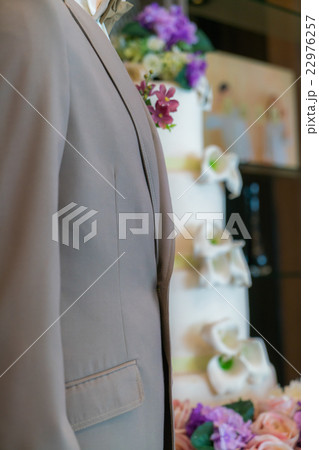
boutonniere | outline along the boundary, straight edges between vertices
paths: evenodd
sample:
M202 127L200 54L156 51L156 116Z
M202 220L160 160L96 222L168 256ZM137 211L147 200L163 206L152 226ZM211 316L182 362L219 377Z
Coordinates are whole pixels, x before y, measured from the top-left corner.
M174 118L170 115L178 110L179 102L173 98L176 90L172 87L167 90L164 84L160 84L159 90L155 90L155 85L150 82L152 73L150 70L149 75L145 75L143 80L140 84L136 86L144 101L152 117L156 127L169 130L176 126L173 122ZM152 101L154 96L157 98L156 102Z

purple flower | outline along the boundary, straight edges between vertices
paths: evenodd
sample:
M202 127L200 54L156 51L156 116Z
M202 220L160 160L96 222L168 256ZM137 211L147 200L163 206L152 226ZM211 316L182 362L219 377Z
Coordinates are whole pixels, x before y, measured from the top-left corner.
M212 422L214 426L214 433L210 436L216 450L236 450L239 448L245 448L246 444L253 436L253 435L250 429L251 421L245 423L242 417L237 413L231 409L224 407L218 407L212 408L207 406L203 407L203 405L199 403L196 408L193 409L186 427L188 436L191 436L197 427L206 422Z
M158 5L157 3L152 3L144 8L143 11L140 12L137 17L137 21L145 28L152 30L154 26L155 23L159 20L161 20L161 18L166 12L166 10Z
M188 19L183 13L181 7L173 4L170 8L170 14L174 19L174 30L168 43L169 48L178 42L182 41L190 45L196 43L198 39L196 35L197 28L195 24Z
M203 405L199 402L196 407L192 409L192 411L190 417L186 426L186 431L188 436L191 437L191 436L197 427L208 421L209 421L202 413Z
M217 450L234 450L245 447L247 442L253 437L253 435L250 429L251 421L245 423L241 415L240 415L231 409L224 407L216 407L209 415L209 419L214 423L214 432L211 437L214 444L214 448Z
M173 19L165 8L161 7L156 3L152 3L144 8L144 9L137 17L137 21L145 28L156 33L159 38L163 39L166 43L170 39L171 35L174 31L174 23Z
M207 65L206 61L201 58L195 58L187 64L186 69L186 78L190 87L192 88L196 87L196 86L200 79L205 73Z
M169 49L175 44L180 41L182 41L190 45L196 43L198 39L196 33L197 28L195 24L189 21L189 19L183 14L180 6L174 5L168 10L160 6L156 3L152 3L144 8L144 9L137 17L137 21L145 28L153 32L166 43L167 50Z
M295 413L293 418L297 425L299 430L299 436L297 444L297 447L301 447L301 403L302 402L298 401L298 409Z

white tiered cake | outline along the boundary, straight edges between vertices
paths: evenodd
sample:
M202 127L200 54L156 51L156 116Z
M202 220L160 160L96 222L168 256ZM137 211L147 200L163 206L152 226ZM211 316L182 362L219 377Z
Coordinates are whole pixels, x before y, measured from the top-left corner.
M231 237L221 240L213 236L203 235L212 226L212 221L207 219L207 213L222 214L222 218L213 222L221 232L225 227L225 192L224 181L236 196L240 193L241 182L236 155L224 155L214 164L221 151L214 146L204 150L203 139L203 113L195 90L187 91L177 87L175 97L180 103L178 111L173 114L176 127L170 132L166 130L159 130L167 166L173 209L179 221L183 223L189 234L183 228L181 233L177 228L175 265L171 283L170 298L170 322L173 369L173 396L179 400L190 399L193 403L218 401L218 396L245 392L248 384L257 383L260 378L253 377L246 369L240 358L232 359L236 352L228 351L222 353L217 351L218 345L207 337L219 322L219 341L248 342L249 328L248 286L250 282L250 275L239 244L235 244ZM226 355L226 366L220 358L221 353ZM260 351L266 353L262 347L257 349L260 364ZM205 340L204 326L209 330ZM255 347L262 346L260 342L255 342ZM263 362L269 367L268 360ZM200 179L194 182L202 174Z

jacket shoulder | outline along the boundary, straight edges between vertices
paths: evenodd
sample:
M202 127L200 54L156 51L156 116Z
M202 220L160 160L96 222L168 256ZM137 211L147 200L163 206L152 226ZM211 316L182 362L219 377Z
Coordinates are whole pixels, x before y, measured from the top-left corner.
M30 111L25 107L28 103L58 129L64 129L69 109L69 87L70 83L69 74L68 49L64 32L68 11L62 0L1 0L0 33L0 47L1 101L5 112L2 119L10 117L8 113L11 104L30 120Z
M1 0L1 15L0 20L1 50L7 53L11 52L11 58L17 57L23 53L28 57L32 56L35 52L46 53L50 56L50 49L60 46L64 38L64 25L67 9L62 0Z

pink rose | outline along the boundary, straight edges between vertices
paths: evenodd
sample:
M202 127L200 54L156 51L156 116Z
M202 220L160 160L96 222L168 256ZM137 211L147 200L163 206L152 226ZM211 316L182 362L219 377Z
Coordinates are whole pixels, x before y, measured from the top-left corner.
M254 437L247 445L247 449L254 450L292 450L292 447L286 443L274 436L269 434L264 434L266 435L259 435Z
M174 419L175 431L186 431L186 425L190 416L192 409L191 405L189 400L181 401L174 399L173 401Z
M189 438L187 435L177 432L175 435L175 450L194 450L194 447L193 447ZM289 447L288 447L289 449L291 448Z
M280 413L288 416L292 418L297 409L297 401L285 395L280 397L271 397L265 401L261 401L258 405L258 411L261 412L272 411Z
M287 444L292 447L294 447L298 440L299 432L298 428L294 420L290 419L289 417L279 413L271 411L260 414L252 425L251 428L253 433L259 435L263 435L268 434L272 435L276 437L281 441Z
M191 408L189 399L182 402L178 400L174 400L173 403L174 414L175 436L175 446L176 450L192 450L195 448L191 444L190 440L186 433L186 424L190 416L192 408Z

